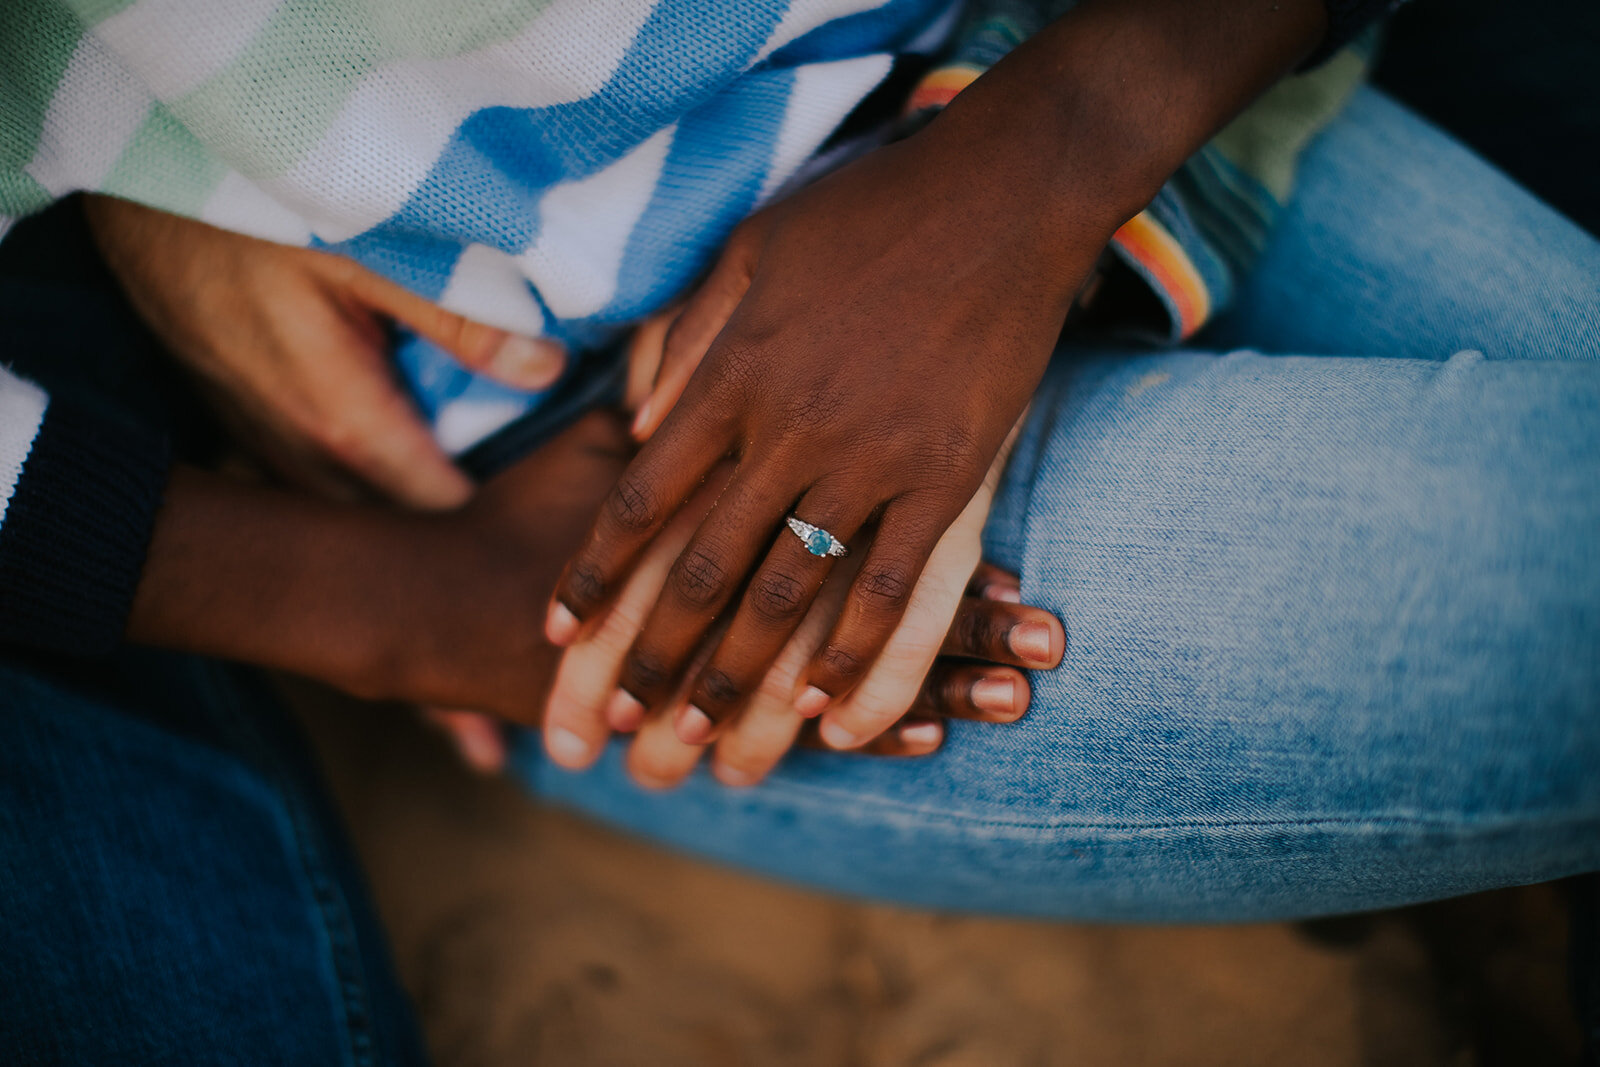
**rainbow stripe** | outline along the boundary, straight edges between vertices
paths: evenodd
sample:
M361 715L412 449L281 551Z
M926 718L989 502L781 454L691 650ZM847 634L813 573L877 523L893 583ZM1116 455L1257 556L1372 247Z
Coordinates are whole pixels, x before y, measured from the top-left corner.
M1113 236L1112 243L1157 292L1174 316L1178 326L1178 339L1187 339L1204 324L1211 311L1210 293L1204 281L1180 243L1146 211L1129 220ZM956 64L935 69L923 77L909 98L904 109L907 115L933 108L943 108L985 72L982 68L965 64Z
M921 79L905 105L904 113L910 115L929 108L944 108L962 91L976 80L984 71L978 67L958 64L934 69Z
M1210 314L1211 300L1209 291L1183 246L1145 210L1123 224L1114 234L1112 242L1165 298L1169 308L1177 319L1179 339L1186 339L1202 326Z

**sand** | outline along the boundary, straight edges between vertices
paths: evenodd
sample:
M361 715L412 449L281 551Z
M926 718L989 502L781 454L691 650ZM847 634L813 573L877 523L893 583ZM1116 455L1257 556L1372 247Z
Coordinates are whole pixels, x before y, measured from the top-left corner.
M854 903L764 881L673 854L535 803L507 782L481 779L460 768L441 740L402 709L360 706L296 687L295 693L369 872L402 977L413 994L430 1045L440 1066L692 1067L1007 1067L1027 1065L1513 1065L1571 1064L1578 1038L1565 998L1566 914L1560 886L1530 887L1347 920L1226 927L1113 927L961 917Z

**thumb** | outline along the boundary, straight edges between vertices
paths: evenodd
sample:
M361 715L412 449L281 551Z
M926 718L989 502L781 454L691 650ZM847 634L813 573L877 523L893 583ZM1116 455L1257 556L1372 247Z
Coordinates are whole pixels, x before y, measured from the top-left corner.
M363 268L354 267L352 295L373 310L392 318L453 356L463 366L520 390L535 391L548 387L559 378L566 364L566 351L563 345L547 339L526 337L468 319Z
M312 437L332 458L395 501L426 510L455 508L472 496L472 482L443 453L408 398L397 388L379 351L373 349L364 358L328 363L330 393L341 398L341 403L320 426L312 429Z
M748 290L750 283L750 266L743 251L730 248L707 278L688 300L666 332L653 390L638 408L631 430L635 440L645 441L664 420L683 392L694 372Z

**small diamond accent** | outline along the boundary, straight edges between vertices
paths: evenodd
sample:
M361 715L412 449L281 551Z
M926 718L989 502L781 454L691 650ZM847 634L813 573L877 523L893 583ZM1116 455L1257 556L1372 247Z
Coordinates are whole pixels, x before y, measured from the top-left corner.
M842 557L848 555L848 550L845 545L827 531L808 523L791 515L785 521L789 528L801 541L806 550L811 554L818 557Z

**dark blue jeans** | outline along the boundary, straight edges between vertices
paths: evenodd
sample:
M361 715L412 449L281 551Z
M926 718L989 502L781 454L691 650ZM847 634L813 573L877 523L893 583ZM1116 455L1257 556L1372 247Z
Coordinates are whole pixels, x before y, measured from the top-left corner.
M131 651L101 664L0 658L0 1047L11 1063L400 1064L425 1062L426 1056L351 851L294 724L262 680L248 671L192 657Z
M417 1064L427 1058L356 862L300 732L264 679L253 671L195 657L129 649L106 661L71 660L0 649L0 1063ZM0 248L0 357L56 392L99 405L106 417L135 420L170 433L187 459L205 459L214 437L95 257L75 205L68 203L17 227Z

